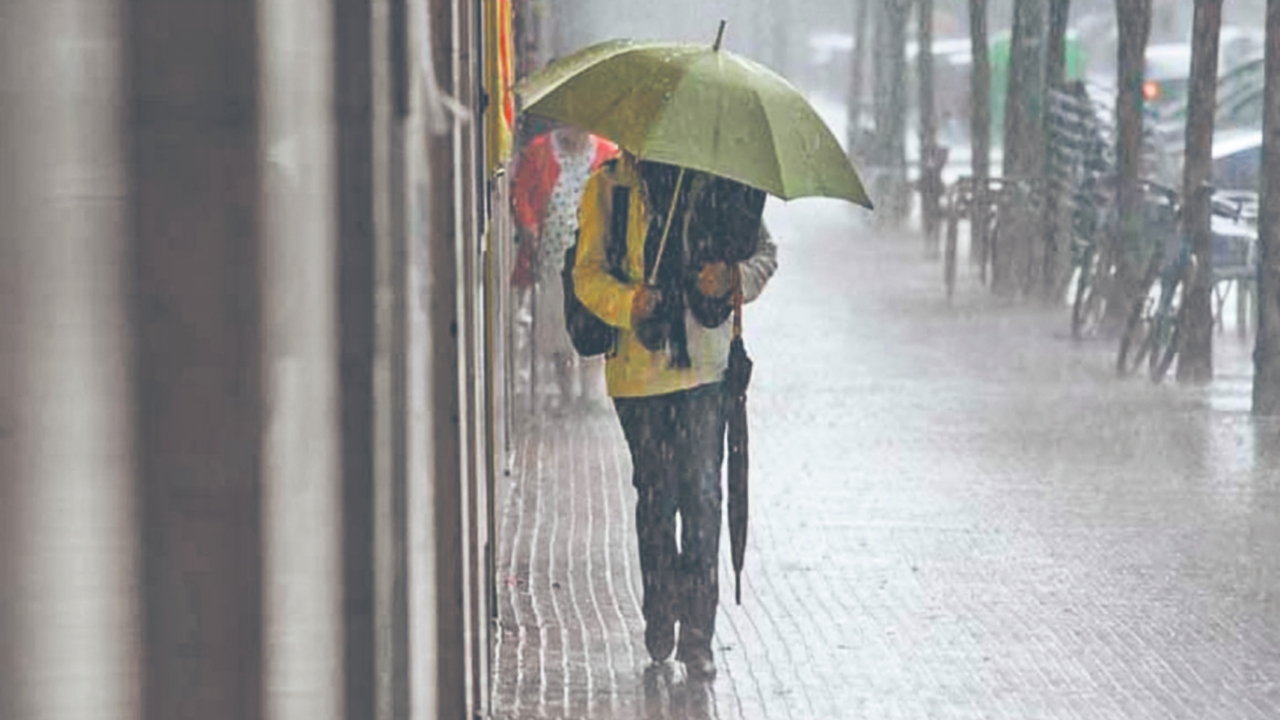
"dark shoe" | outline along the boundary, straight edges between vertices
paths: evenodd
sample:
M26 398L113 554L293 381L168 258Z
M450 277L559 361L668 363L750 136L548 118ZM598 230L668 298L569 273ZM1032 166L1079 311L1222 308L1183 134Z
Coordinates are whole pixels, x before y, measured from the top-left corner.
M671 717L671 692L674 681L673 667L669 661L651 663L644 671L643 676L644 704L644 718L662 718Z
M713 679L716 674L716 667L713 654L709 647L682 645L677 653L677 659L685 665L687 675L691 680L704 681Z
M717 670L711 650L687 652L682 653L681 661L685 666L688 678L695 681L708 681L715 678Z
M670 656L675 644L675 630L674 621L646 622L645 633L645 644L652 660L659 663L664 661Z

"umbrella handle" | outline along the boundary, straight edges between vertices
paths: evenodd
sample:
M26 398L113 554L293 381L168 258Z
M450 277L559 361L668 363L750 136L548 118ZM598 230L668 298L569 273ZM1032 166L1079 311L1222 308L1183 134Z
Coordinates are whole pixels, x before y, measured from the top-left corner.
M653 286L656 282L659 268L661 264L668 236L674 217L675 210L678 203L679 195L685 172L685 168L681 167L678 174L675 187L660 242L653 268L648 281L649 286Z

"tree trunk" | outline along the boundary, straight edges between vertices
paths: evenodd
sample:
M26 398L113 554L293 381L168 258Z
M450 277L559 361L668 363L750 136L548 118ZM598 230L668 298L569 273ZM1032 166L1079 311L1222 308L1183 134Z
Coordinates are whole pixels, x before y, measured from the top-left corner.
M1047 187L1042 217L1042 225L1045 238L1042 275L1043 279L1043 293L1045 301L1055 301L1061 297L1070 274L1070 228L1066 204L1060 196L1060 186L1052 182ZM1045 88L1061 89L1065 87L1066 75L1066 34L1069 20L1070 0L1049 0L1049 24L1046 55ZM1048 147L1048 135L1046 130L1043 135L1045 143L1042 153L1046 161L1052 149Z
M858 0L853 29L854 43L852 54L846 132L850 154L858 150L863 142L861 121L864 102L864 83L866 72L866 64L867 36L870 25L870 11L872 0Z
M981 193L989 177L991 134L991 75L987 33L987 0L969 0L969 19L971 42L970 110L971 170L977 192ZM980 193L972 207L970 229L970 253L978 258L984 279L992 241L985 232L988 226L988 208Z
M874 198L877 204L876 219L890 226L900 226L907 214L910 202L906 177L905 143L906 121L906 26L910 0L881 0L877 26L876 85L877 191Z
M1066 77L1066 36L1069 23L1070 7L1070 0L1049 0L1049 26L1046 56L1046 85L1051 88L1064 86Z
M1224 0L1196 0L1192 46L1191 82L1188 102L1182 195L1183 201L1183 230L1191 239L1197 269L1185 294L1181 347L1178 356L1177 378L1180 382L1207 383L1212 379L1212 318L1211 301L1212 243L1209 193L1197 191L1212 179L1212 145L1215 118L1219 35Z
M1119 33L1117 47L1117 156L1119 232L1117 252L1112 255L1118 259L1118 279L1107 307L1106 326L1113 331L1122 327L1140 291L1139 285L1149 258L1143 250L1143 193L1139 182L1143 159L1143 102L1144 58L1151 25L1151 0L1115 0Z
M1261 254L1257 289L1259 321L1259 328L1254 355L1253 414L1263 416L1280 416L1280 0L1268 0L1266 12L1265 97L1260 208L1260 234Z
M1047 35L1047 0L1022 0L1015 5L1008 74L1009 78L1005 106L1005 133L1003 173L1005 177L1038 178L1042 176L1044 156L1045 55ZM1035 259L1044 242L1038 217L1028 202L1002 203L999 210L1001 231L994 266L993 289L1000 294L1018 294L1026 291L1034 284L1039 273L1039 266Z
M926 254L935 257L938 253L939 204L942 191L942 149L938 147L934 101L932 37L933 13L933 0L916 0L917 22L917 66L919 129L919 188L922 224L924 232Z

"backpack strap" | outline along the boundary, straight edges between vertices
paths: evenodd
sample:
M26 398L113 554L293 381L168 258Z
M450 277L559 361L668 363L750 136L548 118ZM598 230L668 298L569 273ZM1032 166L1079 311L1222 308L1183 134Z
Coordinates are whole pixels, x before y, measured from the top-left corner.
M617 278L625 282L629 281L626 265L628 219L629 211L630 188L620 185L615 185L612 190L612 201L610 231L607 239L606 250L606 258L612 274Z
M602 177L608 181L611 194L609 231L605 239L606 243L605 248L606 261L610 274L620 281L626 283L630 282L629 275L626 269L627 247L627 234L631 188L617 182L618 159L614 158L601 164Z

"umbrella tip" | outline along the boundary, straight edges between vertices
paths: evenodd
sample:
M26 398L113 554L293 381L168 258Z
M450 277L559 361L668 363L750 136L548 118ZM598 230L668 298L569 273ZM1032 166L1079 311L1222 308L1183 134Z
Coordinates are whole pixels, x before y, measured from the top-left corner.
M713 46L713 50L717 51L720 49L727 21L723 19L720 22L715 42Z

